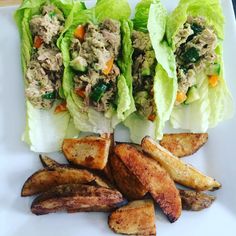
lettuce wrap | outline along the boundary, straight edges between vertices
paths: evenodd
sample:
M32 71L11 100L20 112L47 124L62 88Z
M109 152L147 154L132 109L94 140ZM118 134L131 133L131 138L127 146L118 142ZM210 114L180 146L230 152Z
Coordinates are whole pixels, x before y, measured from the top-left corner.
M224 38L224 18L221 6L219 0L181 0L178 6L168 18L167 27L167 39L175 54L178 80L178 91L176 100L176 104L173 110L170 121L174 128L180 128L189 130L193 132L206 132L208 128L213 128L220 122L233 116L233 107L232 98L224 79L223 51L222 46L222 42Z
M177 83L175 61L174 55L165 38L167 16L167 12L159 0L142 0L136 7L136 12L133 20L134 28L132 35L134 51L133 56L133 94L137 111L129 116L125 121L124 124L129 128L131 140L136 143L139 143L144 136L148 135L155 139L162 139L163 131L166 121L169 120L176 97L177 87Z
M58 62L51 63L54 57L61 61L60 52L57 46L60 44L63 34L72 23L75 13L85 8L83 4L69 0L24 0L18 9L15 14L15 19L19 30L21 42L21 60L23 72L26 91L26 127L22 139L29 145L31 150L37 152L52 152L60 150L63 139L68 136L72 137L78 133L74 127L69 113L66 109L62 87L58 86L57 90L52 90L55 86L52 80L58 75L59 85L62 81L62 76L59 76L63 66L60 68L46 68L52 66L57 67ZM42 36L34 35L41 26ZM47 29L51 34L43 34L43 29L46 33ZM53 22L55 23L55 29L52 28ZM45 84L40 79L45 78ZM44 71L50 71L49 75Z
M125 0L118 1L112 0L99 0L93 8L82 11L75 17L72 24L61 41L60 47L63 53L63 59L65 68L64 73L63 88L67 103L67 106L74 120L75 127L81 131L96 133L111 133L117 124L130 115L135 109L132 93L131 57L132 53L131 36L132 24L129 20L131 12L128 2Z

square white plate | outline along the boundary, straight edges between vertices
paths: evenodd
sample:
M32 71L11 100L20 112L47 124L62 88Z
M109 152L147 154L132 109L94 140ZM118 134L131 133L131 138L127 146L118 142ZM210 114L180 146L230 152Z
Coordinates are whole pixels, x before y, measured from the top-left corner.
M24 131L25 120L24 90L20 64L20 52L18 32L13 19L13 14L15 7L0 8L0 131L0 236L14 236L18 235L31 236L49 236L53 235L62 236L70 236L81 235L85 236L98 235L114 235L109 229L107 223L107 214L99 213L80 213L70 214L64 213L51 214L43 216L35 216L30 211L30 204L34 198L21 198L20 195L21 188L26 178L41 167L37 154L31 152L25 144L20 141L22 132ZM198 212L191 212L183 211L182 216L176 223L170 224L158 208L156 214L157 235L164 236L172 235L181 236L213 235L218 236L224 235L228 236L235 235L236 211L236 164L235 156L236 135L236 118L221 124L216 128L209 131L209 141L198 153L193 156L184 159L207 174L214 177L221 182L223 186L221 190L213 193L217 198L216 202L208 209ZM236 61L235 57L236 53L236 27L231 0L222 1L224 13L226 17L224 50L225 70L225 77L236 101L236 86L235 79ZM116 134L117 139L122 140L128 140L128 133L125 128L119 127ZM173 9L177 4L177 0L162 0L169 11ZM64 161L62 155L54 154L57 160ZM131 6L134 7L138 1L136 0L130 0Z

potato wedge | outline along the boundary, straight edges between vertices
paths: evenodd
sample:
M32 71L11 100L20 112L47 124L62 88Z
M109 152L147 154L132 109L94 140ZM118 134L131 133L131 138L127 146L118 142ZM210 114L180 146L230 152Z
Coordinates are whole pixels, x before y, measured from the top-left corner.
M121 193L116 190L106 188L102 187L98 187L86 185L74 184L69 184L67 185L61 185L55 187L49 191L43 193L37 197L35 199L32 203L31 208L32 213L37 215L41 215L55 212L65 210L69 213L78 212L103 211L102 212L110 211L128 202L123 198Z
M145 137L142 141L141 145L144 151L148 154L162 166L170 175L173 180L178 183L196 190L198 191L213 190L219 189L222 185L214 179L203 174L196 169L180 160L167 150L161 146L150 137Z
M171 223L177 220L181 214L182 209L180 196L178 191L173 181L170 177L168 173L154 160L146 156L141 152L134 147L130 145L125 144L121 144L116 146L114 150L116 155L117 155L131 172L138 178L142 185L146 187L154 199L160 206L164 213L168 218Z
M153 201L151 200L138 200L140 201L135 201L131 202L127 205L120 208L111 213L108 220L108 224L111 229L116 233L130 235L156 235L155 217L155 213Z
M118 188L125 197L130 200L136 200L140 199L148 192L147 190L138 179L135 175L130 172L129 170L117 156L113 154L110 158L111 168L113 177Z
M174 155L178 157L182 157L186 156L191 155L196 152L207 142L208 138L208 134L206 133L178 133L174 134L165 134L160 142L160 145L167 149L169 151Z
M48 168L40 170L36 172L28 178L24 184L21 192L21 196L29 196L43 192L49 190L49 189L58 185L64 184L68 184L79 183L79 184L92 182L95 178L93 174L86 170L77 169L73 168L65 167L58 167L54 168Z
M210 207L213 202L216 198L214 196L210 195L200 192L185 190L179 190L182 202L182 208L185 210L195 211L199 211L204 209Z
M43 166L43 167L47 168L48 167L50 168L55 167L59 167L62 165L49 157L44 155L39 155L40 160Z
M82 166L93 169L97 169L102 170L106 165L109 153L110 143L110 139L107 139L99 137L93 136L88 136L90 137L86 137L75 139L65 139L62 146L63 153L64 153L68 161L73 164Z
M45 168L49 167L47 168L64 167L75 168L77 167L67 164L61 164L59 163L47 156L39 155L42 164ZM93 174L94 176L94 180L91 184L94 182L95 185L103 187L107 187L108 188L113 186L107 181L99 176L95 174Z

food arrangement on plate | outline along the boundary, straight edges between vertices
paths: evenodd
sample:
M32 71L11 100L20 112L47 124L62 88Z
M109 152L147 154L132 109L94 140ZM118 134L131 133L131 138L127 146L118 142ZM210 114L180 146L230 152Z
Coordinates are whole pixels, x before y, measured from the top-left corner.
M198 211L210 206L216 198L204 192L219 189L222 184L187 164L180 158L191 155L200 149L208 140L207 130L214 127L220 122L233 116L232 98L224 79L223 52L222 44L224 36L224 19L219 1L180 0L178 7L170 14L159 0L141 0L137 5L132 20L130 6L126 0L98 0L94 7L88 9L82 1L50 0L31 1L25 0L14 15L20 32L22 53L22 65L24 78L27 113L26 117L27 121L23 138L33 152L48 153L62 150L69 164L60 164L46 156L39 155L44 168L36 172L25 181L21 195L25 197L39 194L32 203L31 210L34 214L39 215L65 210L69 213L94 211L111 212L108 221L109 226L115 233L143 235L156 235L154 202L159 206L170 222L174 222L180 217L182 209ZM129 128L131 143L118 143L114 138L115 127L121 123ZM168 120L174 129L187 129L191 133L163 134L165 126ZM94 134L84 137L79 137L80 133L87 132ZM177 188L175 182L191 190Z

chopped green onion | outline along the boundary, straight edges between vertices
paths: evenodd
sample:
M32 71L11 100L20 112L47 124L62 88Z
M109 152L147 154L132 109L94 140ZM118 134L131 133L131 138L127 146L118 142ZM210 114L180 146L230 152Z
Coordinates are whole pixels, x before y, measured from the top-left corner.
M56 13L54 11L49 13L50 18L52 18L56 16Z
M42 95L42 98L45 99L51 100L56 98L56 92L54 91L50 93L44 93L46 94Z
M95 102L99 102L102 97L107 90L108 89L108 85L107 84L103 82L99 82L95 87L90 95L91 100Z
M193 63L197 62L200 58L200 56L198 50L194 47L189 48L187 51L184 52L182 56L183 60L187 63Z
M200 26L194 23L191 25L191 28L194 32L195 35L201 33L203 30L204 29Z
M187 74L188 70L188 68L186 66L182 65L181 64L180 69L182 69L185 74Z

